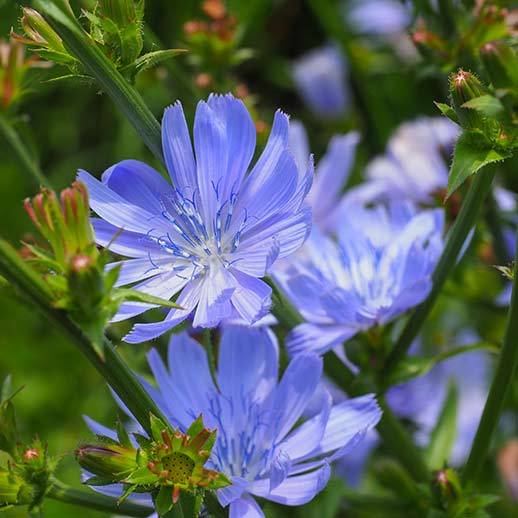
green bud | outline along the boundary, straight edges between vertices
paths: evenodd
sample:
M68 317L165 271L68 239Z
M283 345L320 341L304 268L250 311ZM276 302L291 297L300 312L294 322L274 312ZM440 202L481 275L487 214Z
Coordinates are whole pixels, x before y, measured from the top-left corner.
M19 505L30 504L32 501L32 491L30 487L24 483L23 479L12 471L0 470L0 507L10 505Z
M432 488L434 492L439 498L443 505L448 506L448 504L452 503L458 500L462 497L462 490L459 478L456 472L450 468L446 468L436 472L433 482L432 481L433 487Z
M127 448L116 444L109 444L105 445L85 445L78 448L75 453L78 463L86 470L101 478L111 481L121 481L130 473L138 468L137 459L137 450L131 448Z
M67 53L61 39L39 12L31 8L25 7L23 9L23 15L21 20L22 28L32 44L50 49L57 52Z
M483 85L474 74L460 69L458 72L450 76L450 93L452 105L459 119L460 124L466 129L481 129L484 125L484 119L478 111L472 109L463 107L464 103L473 99L481 96L485 93Z
M122 27L129 24L135 23L137 20L137 11L134 0L100 0L98 5L100 14L105 17L112 19L118 26Z
M503 41L494 41L486 44L480 49L480 58L492 83L495 88L518 88L518 57L515 51Z

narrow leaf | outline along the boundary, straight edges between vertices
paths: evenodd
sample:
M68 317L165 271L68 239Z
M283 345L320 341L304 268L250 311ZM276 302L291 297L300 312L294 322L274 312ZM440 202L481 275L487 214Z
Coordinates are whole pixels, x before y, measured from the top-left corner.
M455 111L452 107L447 104L443 103L435 102L434 103L438 108L441 112L441 113L454 122L458 124L459 124L459 120L457 115Z
M457 428L457 417L458 393L455 384L450 383L445 401L434 430L433 430L428 447L425 453L425 457L428 464L431 469L438 469L442 467L449 457L455 440Z
M158 297L135 290L123 288L119 288L114 290L114 294L113 298L121 302L140 302L157 305L178 309L185 309L180 306L174 302Z
M488 94L471 99L462 105L465 109L466 108L474 109L489 117L497 117L504 112L504 107L500 101L500 100L493 96Z

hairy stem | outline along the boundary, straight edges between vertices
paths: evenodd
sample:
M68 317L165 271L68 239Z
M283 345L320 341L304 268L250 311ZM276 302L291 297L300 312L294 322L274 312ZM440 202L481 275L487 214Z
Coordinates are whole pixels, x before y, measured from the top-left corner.
M91 491L71 488L58 481L55 481L45 496L48 498L66 503L112 514L119 514L131 517L146 517L153 513L153 509L149 507L127 501L119 504L116 499Z
M463 482L469 483L475 480L487 456L491 443L492 437L497 425L508 393L515 375L518 361L518 270L515 262L512 297L507 319L507 323L502 350L489 392L481 419L472 446L468 459L462 474ZM518 243L515 258L518 257Z

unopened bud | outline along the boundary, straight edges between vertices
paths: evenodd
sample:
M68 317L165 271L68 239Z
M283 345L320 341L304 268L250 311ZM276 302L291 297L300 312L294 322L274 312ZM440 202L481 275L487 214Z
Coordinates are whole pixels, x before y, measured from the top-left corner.
M433 483L434 490L443 502L450 502L458 499L461 495L461 485L457 473L449 467L436 472Z
M66 52L61 39L39 12L31 8L24 7L21 22L24 32L34 45L45 46L55 51L59 51Z
M195 83L198 88L206 89L210 86L213 80L212 76L209 74L205 73L201 73L196 76Z
M118 26L123 27L129 24L134 23L137 19L137 14L134 0L99 0L98 4L100 13L104 16L114 21Z
M475 75L461 69L450 77L450 92L452 104L462 126L468 129L479 128L483 126L483 117L476 110L464 107L463 104L484 94L484 87Z
M110 480L117 481L124 479L127 474L138 467L137 462L137 451L123 446L122 445L88 445L82 446L76 450L76 458L81 467L97 476Z
M226 15L226 9L224 3L220 0L205 0L202 6L203 11L211 18L214 20L219 20L223 19Z
M503 41L494 41L484 45L480 50L480 57L486 71L492 83L495 88L509 88L518 87L518 58L515 51Z
M423 55L426 56L437 54L444 58L447 58L447 46L444 40L437 35L424 28L422 28L415 31L412 35L412 41Z
M28 462L29 462L40 457L40 452L38 449L34 448L30 448L25 451L23 455L23 459Z
M518 440L515 439L508 442L499 452L497 463L502 478L513 500L518 501Z

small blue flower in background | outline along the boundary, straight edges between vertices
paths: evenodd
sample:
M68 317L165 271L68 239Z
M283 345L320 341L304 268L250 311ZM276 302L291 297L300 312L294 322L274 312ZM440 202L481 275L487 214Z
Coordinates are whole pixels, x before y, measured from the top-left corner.
M382 414L372 394L331 405L331 395L323 393L319 414L297 425L318 386L322 375L322 359L313 353L301 354L291 362L278 382L278 348L274 334L267 330L229 326L223 331L220 345L216 388L213 382L204 349L185 333L172 336L168 352L168 369L155 349L148 354L149 363L157 384L156 388L146 383L148 391L173 426L185 431L196 417L202 414L206 427L218 429L217 440L207 466L224 473L234 482L231 486L218 491L217 495L223 506L230 505L230 517L264 517L263 513L253 497L260 497L287 505L304 505L327 485L330 471L329 464L355 448L363 438L379 421ZM92 432L114 437L115 433L88 419Z
M346 84L347 66L344 58L338 49L332 46L327 46L310 51L298 59L293 66L293 80L300 95L309 108L316 116L324 118L338 118L347 110L349 103L349 92Z
M322 354L358 333L374 326L386 324L407 310L423 301L431 289L431 276L443 247L444 212L440 209L423 211L417 214L411 204L395 203L387 206L380 205L369 208L362 205L352 204L345 209L338 231L338 244L315 230L306 244L296 256L275 270L275 276L288 297L307 322L295 327L287 338L286 346L291 354L310 351Z
M491 360L488 353L481 351L471 351L454 357L439 363L429 372L406 383L390 388L386 395L387 403L397 416L410 420L416 425L415 440L419 445L426 447L435 428L446 398L449 383L455 383L458 393L455 439L448 460L451 465L460 467L467 458L483 411L489 386L489 376L491 369ZM376 430L371 430L365 439L354 452L337 463L336 472L345 478L352 487L360 484L368 457L380 442ZM331 389L335 403L346 400L345 394L337 395L337 388ZM463 334L461 341L467 340L471 343L478 338L473 333ZM419 354L419 347L413 346L413 354Z
M398 0L354 0L352 1L344 2L344 11L349 25L352 30L357 33L372 35L388 36L399 33L405 30L411 21L411 11Z
M449 160L456 140L459 134L458 126L444 117L424 117L401 125L389 140L385 154L372 160L366 168L367 181L359 186L349 191L347 198L366 201L395 200L412 201L416 203L431 203L434 197L446 188L448 180Z
M359 141L359 135L356 131L343 135L336 135L330 141L326 152L318 162L312 186L307 197L307 201L312 208L313 222L323 232L334 232L340 211L341 193L349 176L354 163L356 147ZM293 120L290 124L290 147L300 169L307 168L310 155L307 133L302 123Z
M251 325L267 314L271 304L271 288L261 280L276 260L288 256L302 245L310 231L312 213L303 203L312 181L312 165L310 161L303 170L299 170L289 149L289 118L283 112L277 111L267 146L251 171L247 174L255 150L256 134L253 122L244 104L230 95L211 95L207 102L198 103L194 125L194 153L181 104L177 103L166 110L162 125L163 150L172 185L152 168L138 161L128 160L116 164L104 173L100 182L82 170L77 177L88 186L92 209L101 217L93 219L96 241L116 253L132 259L122 261L118 285L136 284L135 289L167 299L179 293L177 303L185 309L171 309L162 322L136 325L124 339L128 342L138 343L157 337L178 324L194 312L194 327L212 327L227 319L240 319ZM138 315L155 306L142 303L123 304L113 321L119 321Z

